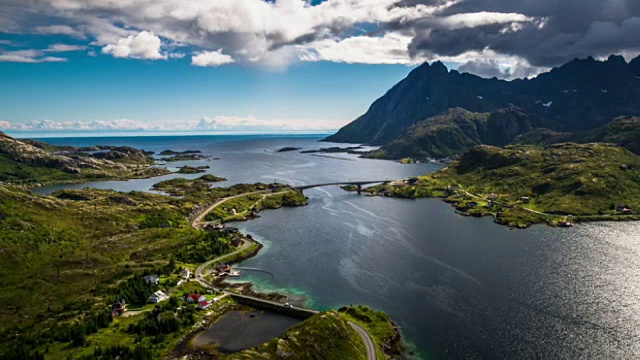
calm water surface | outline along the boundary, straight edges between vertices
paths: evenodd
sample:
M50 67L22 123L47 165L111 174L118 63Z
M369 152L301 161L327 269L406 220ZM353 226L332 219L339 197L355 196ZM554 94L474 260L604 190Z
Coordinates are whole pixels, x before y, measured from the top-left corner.
M307 207L263 212L261 218L237 225L261 240L266 246L258 256L243 262L242 266L259 268L274 273L274 277L244 270L242 278L254 282L258 288L268 291L276 290L306 295L310 306L320 309L334 308L346 304L367 304L389 313L423 357L504 359L509 358L562 358L631 359L640 357L640 223L596 223L565 229L536 226L527 230L510 230L485 219L459 217L447 204L435 199L409 200L366 197L344 192L334 186L305 191L310 200ZM196 149L221 159L190 163L211 166L210 172L230 179L224 186L240 182L275 181L297 185L332 181L398 178L430 172L437 168L426 164L405 165L384 161L357 159L354 155L338 154L317 155L273 152L282 146L295 146L311 149L334 144L317 143L315 137L179 137L172 138L48 139L52 143L78 145L112 144L134 146L155 151ZM146 190L160 178L156 179L95 183L90 186L122 190ZM56 188L42 188L39 192L48 193Z

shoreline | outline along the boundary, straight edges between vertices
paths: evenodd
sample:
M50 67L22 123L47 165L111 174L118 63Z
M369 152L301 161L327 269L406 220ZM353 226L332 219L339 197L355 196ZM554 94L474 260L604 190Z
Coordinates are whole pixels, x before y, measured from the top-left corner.
M455 213L461 216L470 217L493 217L493 222L499 225L506 226L512 229L527 229L533 225L542 224L552 227L571 227L576 223L601 222L615 222L640 221L640 215L633 214L627 215L609 215L591 214L587 215L555 214L551 214L537 211L524 207L510 204L508 210L520 210L524 212L526 220L519 218L501 217L500 211L491 211L476 207L471 208L459 205L464 204L463 200L453 199L449 196L440 196L436 195L428 196L414 196L408 197L395 195L387 193L372 192L374 187L361 190L369 196L383 197L408 200L429 199L438 199L450 205ZM353 192L349 189L343 188L344 191ZM522 222L513 222L518 219L523 220ZM554 218L559 221L553 221Z

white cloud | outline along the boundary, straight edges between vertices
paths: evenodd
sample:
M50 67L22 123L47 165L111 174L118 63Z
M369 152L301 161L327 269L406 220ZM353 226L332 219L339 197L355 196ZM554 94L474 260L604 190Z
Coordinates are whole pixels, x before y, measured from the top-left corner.
M69 59L58 57L46 56L42 56L43 52L39 50L18 50L20 51L15 51L0 53L0 62L32 63L60 62L67 62Z
M172 59L181 59L185 57L186 55L185 53L177 52L173 53L168 53L168 57Z
M472 28L481 26L499 24L514 24L526 22L533 22L537 19L520 14L513 13L481 12L476 12L472 13L462 13L451 15L437 20L448 29Z
M148 59L154 60L161 59L167 59L167 55L160 53L162 43L159 37L152 32L142 31L135 35L131 35L125 38L121 38L114 44L110 44L102 48L102 53L106 54L110 54L117 58L125 58Z
M303 61L326 61L352 63L375 64L412 64L420 61L420 59L411 59L408 53L408 46L413 37L394 33L388 33L381 37L356 36L341 40L327 39L314 42L305 46L298 46L301 51L300 58Z
M231 132L236 131L240 132L281 131L322 131L337 130L349 121L334 120L288 119L260 119L253 116L232 116L220 115L213 117L204 117L198 121L145 122L128 119L85 121L62 121L40 120L23 123L4 121L0 121L0 130L19 132L37 132L48 131L52 132L77 131L171 131L198 132Z
M192 64L198 66L217 66L231 62L246 62L273 69L282 69L292 62L299 61L296 46L326 39L337 42L345 38L345 34L353 34L354 26L362 24L402 23L436 15L463 0L438 1L438 5L399 5L400 0L328 0L313 6L306 0L279 0L272 2L261 0L226 0L204 1L160 0L151 2L135 0L106 1L100 0L47 0L60 16L68 16L82 25L82 29L96 36L95 45L106 45L102 51L117 57L164 58L168 55L160 55L159 45L149 52L150 56L132 56L130 49L131 29L150 31L168 41L186 44L203 49L193 57ZM225 49L226 57L214 53L221 48Z
M57 43L49 46L43 51L48 52L65 52L78 51L87 49L87 47L85 46L77 45L73 45Z
M203 117L193 129L204 131L210 130L225 131L268 131L281 130L296 131L305 130L310 131L317 130L315 131L335 130L346 124L346 121L332 120L323 121L319 120L297 119L259 119L251 115L245 117L237 116L232 116L220 115L213 118Z
M48 26L38 26L34 28L34 32L38 34L49 35L66 35L75 37L80 38L84 38L84 34L80 31L75 29L70 26L66 25L50 25Z
M222 49L219 49L215 51L207 51L195 53L195 54L192 58L191 64L195 66L205 67L207 66L214 67L231 63L236 61L229 55L222 53Z

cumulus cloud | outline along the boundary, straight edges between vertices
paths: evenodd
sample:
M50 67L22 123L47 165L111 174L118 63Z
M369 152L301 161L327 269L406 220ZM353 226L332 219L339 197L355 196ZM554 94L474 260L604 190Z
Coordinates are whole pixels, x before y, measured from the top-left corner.
M477 0L327 0L316 4L303 0L194 0L190 1L174 0L141 1L137 0L39 0L28 8L16 5L0 8L0 26L11 31L64 34L71 36L86 36L91 39L91 45L102 47L103 53L119 57L146 59L174 59L172 43L191 47L193 66L218 66L232 61L279 69L297 61L331 61L351 63L413 64L423 60L459 59L468 71L489 71L486 60L472 56L492 51L501 71L490 73L504 77L536 73L540 70L561 64L575 57L604 56L614 53L635 54L640 53L640 0L539 0L535 1ZM35 13L56 25L33 27L30 23ZM504 63L511 64L507 72Z
M355 36L341 40L335 39L327 39L316 41L307 45L297 47L301 50L300 59L303 61L325 61L368 64L412 64L420 61L409 57L407 50L412 38L410 36L394 33L388 33L378 37L362 36Z
M147 59L153 60L162 59L167 59L167 55L160 53L162 44L161 39L152 32L142 31L135 35L131 35L125 38L121 38L114 44L105 45L102 49L102 53L111 55L117 58L124 58Z
M229 55L222 53L222 49L219 49L215 51L205 51L196 53L192 58L191 64L195 66L206 67L215 67L235 62L235 60Z

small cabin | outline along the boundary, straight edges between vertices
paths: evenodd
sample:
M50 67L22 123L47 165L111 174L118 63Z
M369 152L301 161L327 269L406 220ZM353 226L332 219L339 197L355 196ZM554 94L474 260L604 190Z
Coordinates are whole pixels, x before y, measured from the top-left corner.
M530 197L529 197L524 196L520 198L520 200L521 202L526 204L530 203Z

